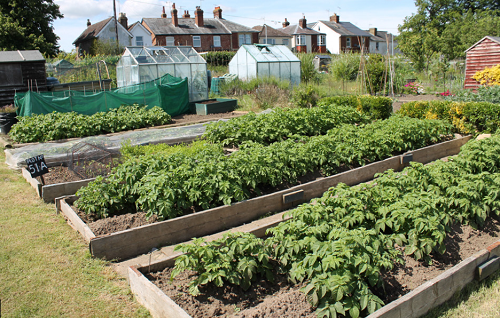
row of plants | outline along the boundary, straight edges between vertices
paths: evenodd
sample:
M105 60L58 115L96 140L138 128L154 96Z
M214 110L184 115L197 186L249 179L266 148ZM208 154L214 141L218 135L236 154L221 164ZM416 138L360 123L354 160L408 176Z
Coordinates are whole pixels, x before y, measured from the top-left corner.
M391 98L378 96L364 95L344 95L342 96L336 96L326 97L319 100L318 106L334 104L352 107L357 110L368 116L373 120L380 119L387 119L392 115L393 111L392 105L393 101Z
M402 105L398 113L402 115L417 118L438 119L445 120L453 124L457 132L461 133L474 134L479 132L490 133L496 132L500 124L500 105L486 102L463 102L441 101L416 101L405 103Z
M207 125L203 138L210 142L219 142L225 145L238 145L245 141L252 141L263 144L269 144L292 138L297 138L297 136L313 136L326 134L328 130L343 124L364 124L369 122L368 116L362 114L355 109L347 106L326 105L319 107L315 107L310 109L294 108L275 108L269 113L261 114L249 113L243 116L226 121L220 121Z
M208 148L189 155L181 152L170 154L151 154L128 160L114 169L107 179L99 178L77 192L79 198L76 202L77 207L86 213L92 213L102 218L126 212L143 211L149 216L156 214L161 219L170 219L189 212L211 208L244 200L259 195L266 189L277 187L283 183L295 184L298 178L314 171L319 171L326 175L336 174L340 169L359 166L410 150L420 148L450 137L451 125L435 120L421 120L404 117L395 116L390 119L360 126L344 125L330 130L326 136L304 137L290 139L266 146L252 142L243 143L238 151L227 157L220 149Z
M328 190L323 196L288 212L292 218L267 231L267 238L261 239L250 234L240 233L227 234L220 240L206 242L202 239L195 239L192 244L181 244L175 249L185 253L177 258L171 278L186 270L194 270L198 275L189 283L189 292L193 295L201 294L205 285L212 284L220 287L226 284L240 285L245 291L259 277L272 282L276 272L284 273L292 283L304 282L302 290L319 317L349 316L354 318L372 313L385 304L372 290L376 286L381 293L384 283L381 277L382 272L391 270L395 264L402 263L402 253L431 264L432 253L444 253L446 249L444 242L446 235L453 223L468 223L475 227L482 225L491 213L500 214L500 136L495 135L488 139L470 142L463 147L460 154L447 162L438 161L431 165L413 163L398 174L391 170L379 175L373 182L350 187L341 184Z
M130 106L123 106L104 112L99 112L92 115L84 115L73 112L55 112L48 114L34 114L30 116L18 117L19 122L15 124L9 134L10 138L14 141L19 143L40 142L70 138L91 136L122 131L166 124L171 121L171 116L162 109L156 106L148 109L147 106L132 105Z

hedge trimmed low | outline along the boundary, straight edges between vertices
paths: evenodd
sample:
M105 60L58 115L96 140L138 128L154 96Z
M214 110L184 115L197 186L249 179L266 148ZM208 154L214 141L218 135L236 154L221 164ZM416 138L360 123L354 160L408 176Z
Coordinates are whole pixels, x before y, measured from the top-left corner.
M422 119L439 119L446 120L451 123L459 133L493 133L497 132L500 124L500 105L486 102L464 102L442 101L418 101L412 102L404 103L398 113L405 116Z
M318 105L326 105L335 104L343 106L349 106L355 108L365 114L369 116L372 120L379 119L386 119L390 117L392 113L393 108L391 107L393 102L391 98L385 97L374 96L366 95L347 95L345 96L336 96L328 97L321 99L318 103Z

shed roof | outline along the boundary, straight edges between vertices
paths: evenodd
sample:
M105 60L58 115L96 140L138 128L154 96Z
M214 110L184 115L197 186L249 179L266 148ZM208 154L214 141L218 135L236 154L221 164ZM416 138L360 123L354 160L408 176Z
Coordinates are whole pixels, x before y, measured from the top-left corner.
M23 62L45 61L45 59L41 53L37 50L20 50L16 51L0 51L0 63Z
M475 47L486 39L488 39L499 44L500 44L500 37L492 36L485 36L480 40L467 49L465 52L467 52Z
M263 36L266 34L266 30L264 29L267 29L267 36L270 37L286 37L288 38L292 35L283 32L274 28L273 28L268 25L257 25L259 26L254 26L253 29L258 31L262 33L262 37Z
M300 59L294 54L291 51L287 46L283 45L269 45L258 44L254 45L242 45L238 51L243 50L247 51L257 62L299 62L300 64Z
M371 34L367 32L362 30L356 26L349 22L343 22L335 23L337 22L327 21L322 20L318 22L320 22L325 25L332 30L341 35L348 36L358 36L369 37L373 36Z
M197 35L206 34L230 34L234 32L259 32L250 28L224 19L210 18L203 18L203 27L198 27L194 18L179 18L177 27L173 25L171 18L143 18L142 23L148 26L154 35L172 35L193 34Z

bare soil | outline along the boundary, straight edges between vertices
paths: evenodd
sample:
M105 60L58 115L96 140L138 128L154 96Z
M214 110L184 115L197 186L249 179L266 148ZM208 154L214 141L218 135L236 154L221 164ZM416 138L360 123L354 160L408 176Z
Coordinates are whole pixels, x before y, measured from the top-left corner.
M185 124L196 123L202 121L214 120L223 118L227 118L238 117L242 115L247 112L232 111L234 112L219 113L203 115L191 114L185 114L174 117L172 117L172 121L171 124Z
M393 112L397 112L401 107L402 104L407 102L416 101L424 101L439 100L443 100L443 97L439 95L434 95L428 94L430 95L404 95L393 98L396 100L393 103Z
M213 286L207 286L200 288L202 295L195 297L189 295L187 284L196 277L196 272L185 272L176 277L171 284L170 279L171 267L162 271L149 274L148 278L194 318L222 317L249 317L253 318L262 317L270 318L295 317L315 317L314 310L308 303L304 294L300 291L301 285L291 285L283 274L276 273L274 285L259 277L246 292L237 286L229 285L218 288ZM392 270L382 274L385 285L385 293L383 289L373 290L384 302L388 303L398 298L438 275L496 241L500 234L500 217L489 217L483 229L477 230L468 225L455 224L445 240L446 252L442 255L432 255L433 265L428 265L407 256L402 256L406 264L397 266Z

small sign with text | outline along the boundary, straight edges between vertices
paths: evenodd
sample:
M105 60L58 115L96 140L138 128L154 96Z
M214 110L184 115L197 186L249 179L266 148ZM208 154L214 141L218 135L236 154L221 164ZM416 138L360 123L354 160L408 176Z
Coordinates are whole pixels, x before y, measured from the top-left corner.
M49 172L49 170L45 162L44 155L39 155L25 160L27 164L27 169L30 173L32 178L34 178L40 176Z

